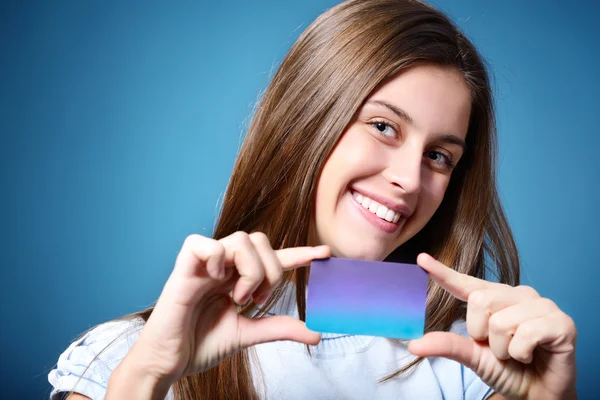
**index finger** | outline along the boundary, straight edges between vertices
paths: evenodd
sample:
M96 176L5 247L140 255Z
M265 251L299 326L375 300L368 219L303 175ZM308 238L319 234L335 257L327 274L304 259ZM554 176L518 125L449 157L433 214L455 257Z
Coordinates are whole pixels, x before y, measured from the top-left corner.
M493 285L492 283L475 277L458 272L453 269L448 267L431 256L425 253L421 253L417 258L417 264L427 271L436 282L455 297L463 301L467 301L468 297L473 291L488 288Z
M331 251L329 246L324 245L313 247L309 246L289 248L282 249L275 252L280 261L284 271L291 270L300 267L309 265L312 260L316 259L327 258L331 256Z

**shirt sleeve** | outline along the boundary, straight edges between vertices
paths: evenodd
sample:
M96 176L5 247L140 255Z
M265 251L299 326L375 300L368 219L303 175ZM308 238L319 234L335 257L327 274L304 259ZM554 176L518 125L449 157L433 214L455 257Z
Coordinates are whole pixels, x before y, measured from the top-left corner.
M461 370L463 389L464 400L479 400L486 399L491 396L494 392L492 388L481 380L472 370L465 366L461 365ZM465 321L458 321L452 325L451 331L466 337L469 337Z
M104 399L108 381L112 372L125 356L139 335L143 325L143 320L137 320L124 320L107 322L96 327L71 344L59 357L56 367L48 374L48 379L53 388L50 396L50 400L60 400L72 390L93 399Z

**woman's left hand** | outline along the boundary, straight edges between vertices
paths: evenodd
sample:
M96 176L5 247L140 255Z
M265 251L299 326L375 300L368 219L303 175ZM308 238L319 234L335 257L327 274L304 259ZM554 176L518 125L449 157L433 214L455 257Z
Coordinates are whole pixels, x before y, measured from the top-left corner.
M509 399L565 399L576 398L575 383L576 377L575 347L577 332L573 320L552 301L541 297L533 288L526 286L513 287L505 284L493 283L460 273L444 265L427 254L421 254L416 261L439 285L459 299L467 302L467 328L470 338L447 332L430 332L420 339L409 342L409 351L414 355L426 357L446 357L461 363L471 369L498 393Z

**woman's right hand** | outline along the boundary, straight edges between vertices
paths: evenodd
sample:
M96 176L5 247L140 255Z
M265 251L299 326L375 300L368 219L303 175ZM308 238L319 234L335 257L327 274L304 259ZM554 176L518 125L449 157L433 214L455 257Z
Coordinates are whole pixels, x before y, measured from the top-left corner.
M251 298L260 305L267 299L275 285L280 281L284 271L307 265L314 259L330 257L330 250L327 246L291 248L273 251L266 234L237 232L218 241L198 235L190 235L185 241L177 258L174 269L168 279L153 311L138 339L125 358L121 365L135 365L153 378L170 384L186 376L199 373L212 367L241 349L261 343L278 340L290 340L313 345L319 343L320 335L307 329L303 322L288 316L276 316L253 319L238 314L235 303L243 305Z

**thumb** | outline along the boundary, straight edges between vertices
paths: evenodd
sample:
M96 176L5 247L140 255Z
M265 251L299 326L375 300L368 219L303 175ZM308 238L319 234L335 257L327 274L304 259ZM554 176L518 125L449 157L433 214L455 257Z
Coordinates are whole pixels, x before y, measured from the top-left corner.
M321 338L319 333L309 330L306 326L304 322L289 316L271 316L254 319L248 318L243 318L240 320L241 344L242 347L252 346L257 344L281 340L289 340L310 345L314 345L318 344Z
M409 352L416 356L425 357L443 357L451 359L460 363L473 370L476 370L481 358L481 349L474 340L457 334L446 332L433 332L427 334L422 338L409 342L408 347Z

